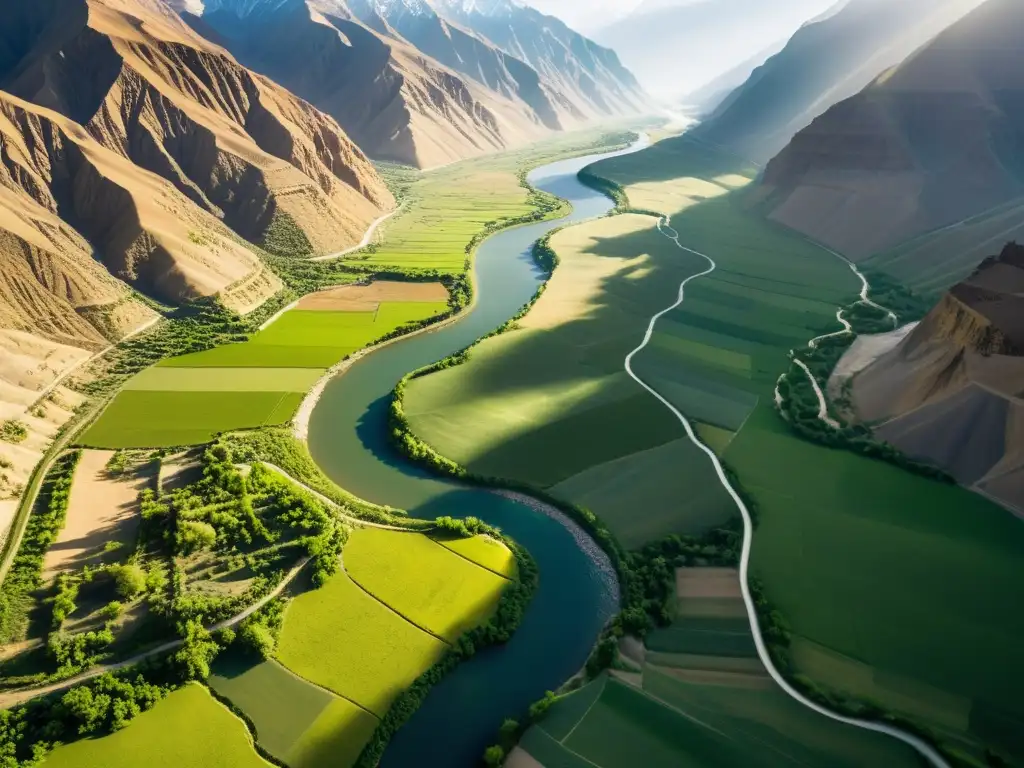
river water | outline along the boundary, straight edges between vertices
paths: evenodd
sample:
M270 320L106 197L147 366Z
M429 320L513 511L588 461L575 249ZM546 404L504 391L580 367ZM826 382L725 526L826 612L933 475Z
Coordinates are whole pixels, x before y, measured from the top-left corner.
M480 245L475 258L477 301L456 323L391 344L361 359L326 388L310 420L308 443L316 462L338 484L365 500L407 510L410 515L428 519L443 515L477 517L500 528L528 549L540 568L540 585L519 629L507 644L484 651L462 664L433 689L414 717L396 735L380 764L385 768L459 768L475 765L506 717L521 717L532 702L555 689L582 667L604 623L617 611L617 583L606 558L579 529L560 516L489 491L438 478L413 465L389 446L387 416L391 390L406 373L441 359L465 347L507 321L533 296L544 277L532 260L532 244L551 229L608 213L613 202L578 182L577 171L596 160L640 150L648 144L645 136L628 150L561 161L537 169L529 175L530 184L572 202L573 211L568 217L499 232Z

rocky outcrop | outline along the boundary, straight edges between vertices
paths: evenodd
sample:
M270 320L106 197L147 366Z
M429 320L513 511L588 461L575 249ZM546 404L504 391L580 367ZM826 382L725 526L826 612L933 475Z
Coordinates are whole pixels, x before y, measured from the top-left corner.
M18 4L15 23L4 26L10 36L26 25L38 31L19 41L20 55L8 55L6 66L0 70L0 84L15 95L50 108L83 125L96 141L142 168L167 179L196 206L222 219L242 237L260 244L283 213L303 232L312 252L330 252L358 241L369 222L394 202L363 153L353 145L334 121L266 79L249 72L224 50L194 33L160 0L127 3L120 0L47 0L47 18L40 21L36 4Z
M876 424L879 435L911 455L939 464L965 485L975 485L1009 505L1024 510L1024 487L1017 481L1024 476L1024 429L1020 428L1020 416L1024 411L1024 252L1024 247L1012 243L996 258L987 259L970 278L950 290L922 322L895 349L876 360L854 378L853 394L859 417Z
M958 223L1024 194L1024 113L1018 108L1024 95L1024 5L1014 0L989 0L894 69L886 73L860 93L830 109L794 137L791 143L769 163L759 192L774 219L823 242L857 260L892 247L918 235Z

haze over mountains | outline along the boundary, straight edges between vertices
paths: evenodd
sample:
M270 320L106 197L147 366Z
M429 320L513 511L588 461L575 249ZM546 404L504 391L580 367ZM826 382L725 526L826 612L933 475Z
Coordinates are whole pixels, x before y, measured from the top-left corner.
M834 106L800 133L766 168L761 193L766 197L772 218L805 233L857 260L926 232L956 224L1024 194L1024 44L1019 33L1024 27L1024 5L1017 0L989 0L857 95Z
M644 0L625 18L612 21L593 35L596 41L615 50L648 91L662 99L675 100L700 88L758 52L789 36L803 23L828 9L836 0L665 0Z
M899 63L949 25L980 4L981 0L847 0L822 17L801 27L782 50L753 72L748 81L731 94L694 134L761 163L765 163L786 146L790 138L833 105L857 93L887 69Z
M552 131L573 128L592 118L635 114L646 107L646 97L632 76L619 64L615 55L573 32L557 20L505 0L482 2L403 0L176 0L194 28L219 39L246 65L284 85L336 119L368 154L424 168L538 139Z

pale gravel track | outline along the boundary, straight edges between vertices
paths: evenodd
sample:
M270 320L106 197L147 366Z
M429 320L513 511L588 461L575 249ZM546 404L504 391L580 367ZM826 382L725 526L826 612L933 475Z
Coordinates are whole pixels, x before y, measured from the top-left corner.
M714 467L719 480L741 513L744 525L744 532L740 563L740 586L757 652L763 665L776 683L794 700L815 712L832 720L856 727L890 736L910 746L937 768L951 768L944 758L929 744L919 737L887 725L849 717L835 713L806 697L791 685L774 666L761 632L749 583L749 563L752 546L753 524L751 515L740 495L731 484L716 454L699 439L688 419L655 389L632 371L632 361L651 341L658 320L681 305L685 297L685 286L690 282L710 274L717 269L717 263L705 254L682 245L679 234L671 226L671 218L666 216L658 222L658 230L682 250L705 259L710 266L704 271L690 276L680 283L676 302L652 316L641 344L626 357L624 365L627 374L669 410L683 426L691 442L706 454Z
M316 257L310 258L308 261L319 262L337 259L367 247L370 243L379 226L400 212L405 206L405 201L403 203L390 212L380 217L371 223L364 236L359 243L346 249Z

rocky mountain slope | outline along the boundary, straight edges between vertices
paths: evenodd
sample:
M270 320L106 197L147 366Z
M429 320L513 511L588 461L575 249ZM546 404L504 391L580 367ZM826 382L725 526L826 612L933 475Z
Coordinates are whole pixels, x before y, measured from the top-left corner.
M1024 4L1016 0L989 0L856 96L833 107L794 138L790 145L767 165L761 192L767 198L772 217L858 259L929 231L954 224L1024 194Z
M628 68L636 74L650 92L664 99L675 100L698 89L777 40L786 39L806 21L828 8L837 0L788 0L784 2L767 2L763 0L644 0L625 18L614 21L594 34L596 41L615 50Z
M983 0L849 0L817 20L802 27L793 35L786 47L753 72L747 81L729 96L695 132L695 136L720 145L762 164L784 148L793 136L831 106L859 92L886 69L904 60L908 55L979 4Z
M1024 350L1024 247L1012 243L996 258L986 260L972 276L949 291L921 324L892 351L878 359L854 378L853 394L858 413L866 421L879 422L878 434L911 455L940 465L960 481L1024 512Z
M262 244L274 228L298 229L295 240L307 250L323 254L356 243L369 223L394 202L363 153L350 142L335 122L275 84L246 70L225 50L194 33L162 0L42 0L9 8L0 27L0 89L53 110L82 125L94 140L141 168L163 177L198 208L220 218L241 237Z
M243 63L279 82L338 120L347 132L370 156L425 168L537 140L553 130L569 128L588 118L636 112L640 99L617 98L614 78L602 80L600 85L578 73L596 65L579 61L592 53L584 44L579 52L561 45L561 70L536 68L528 59L479 33L470 23L492 17L451 4L435 6L416 0L176 0L184 18L197 30L211 30Z
M635 77L621 62L617 53L576 32L559 19L510 0L434 0L444 15L480 35L508 55L528 63L559 96L559 101L571 114L597 118L644 112L650 107L649 99Z

